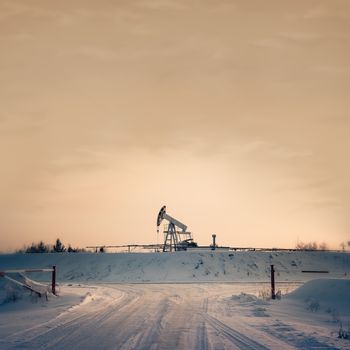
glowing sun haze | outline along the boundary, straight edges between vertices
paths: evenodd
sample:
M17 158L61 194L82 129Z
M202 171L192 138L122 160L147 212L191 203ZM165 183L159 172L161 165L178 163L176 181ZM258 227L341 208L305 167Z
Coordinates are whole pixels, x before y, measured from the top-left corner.
M59 236L63 242L81 246L100 244L153 243L156 239L156 215L164 203L170 214L187 224L199 244L209 244L211 233L216 233L218 243L233 246L263 246L294 247L297 240L325 242L334 247L349 239L350 185L350 4L349 0L315 1L192 1L188 0L86 1L3 0L0 4L0 149L1 161L0 184L0 220L1 250L11 250L41 239L49 243Z

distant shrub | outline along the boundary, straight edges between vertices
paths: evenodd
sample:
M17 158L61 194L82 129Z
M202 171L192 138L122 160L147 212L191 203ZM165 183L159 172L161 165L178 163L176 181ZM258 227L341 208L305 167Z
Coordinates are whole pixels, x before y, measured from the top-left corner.
M267 288L265 288L258 291L258 295L259 299L268 300L272 299L271 298L271 289ZM279 289L275 294L276 299L280 300L282 295L282 293Z
M263 289L258 291L258 296L260 299L267 300L271 299L271 290L267 288L265 288Z
M313 299L308 302L308 304L307 309L311 311L312 312L316 312L320 309L320 305L319 301Z
M83 248L73 248L69 243L67 250L67 252L72 253L82 252L86 252L87 251Z
M348 325L348 330L343 329L342 323L340 322L338 334L338 338L346 339L350 339L350 328Z

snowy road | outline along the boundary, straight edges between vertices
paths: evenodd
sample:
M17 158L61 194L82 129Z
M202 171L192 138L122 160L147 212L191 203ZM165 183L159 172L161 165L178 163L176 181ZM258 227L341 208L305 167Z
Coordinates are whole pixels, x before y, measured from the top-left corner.
M255 293L260 287L253 285L211 284L109 284L85 288L84 296L79 304L64 310L58 315L33 327L18 330L4 336L0 342L0 349L202 349L254 349L258 350L269 349L328 349L343 348L332 344L323 329L318 330L320 337L313 336L315 329L297 322L289 323L289 316L284 320L283 309L278 309L278 317L274 315L274 306L269 303L242 297L232 298L233 294L240 295L242 289L248 293ZM81 293L81 287L75 287Z

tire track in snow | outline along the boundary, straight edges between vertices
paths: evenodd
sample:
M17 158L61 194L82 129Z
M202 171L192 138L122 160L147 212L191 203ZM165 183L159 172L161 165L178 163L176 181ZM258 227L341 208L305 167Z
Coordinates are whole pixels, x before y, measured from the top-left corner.
M97 308L96 310L77 322L59 326L52 330L49 340L47 336L36 339L35 349L40 349L41 344L47 344L41 348L49 349L96 349L100 348L113 349L138 349L153 348L161 331L162 318L166 313L167 302L165 298L154 298L153 294L138 288L134 289L127 286L118 286L120 291L127 292L127 297L123 302L116 305L105 303L104 307ZM151 345L145 347L142 342ZM55 341L51 341L52 337Z
M163 319L165 316L168 309L168 303L161 303L160 307L157 309L157 313L150 316L150 320L146 315L143 319L138 328L139 329L131 329L131 335L135 333L137 334L131 339L130 334L125 337L125 342L121 341L118 346L122 349L158 349L157 343L160 336L163 330Z
M263 338L260 343L250 338L250 334L260 339L261 333L247 324L245 318L227 319L227 322L236 324L237 330L234 325L230 327L212 315L215 309L215 314L224 316L225 305L220 298L222 291L221 287L194 285L120 285L101 286L97 295L101 298L65 313L46 324L39 325L33 336L32 330L16 335L8 348L13 349L72 349L153 349L196 349L200 350L219 349L249 349L256 350L279 349L286 348L269 339Z
M196 336L197 342L197 348L200 350L208 350L209 348L208 336L207 331L207 327L205 322L204 320L200 322L197 328L197 332Z
M140 296L132 292L131 295L124 294L125 297L121 300L118 299L104 304L103 306L82 315L82 318L77 322L78 318L70 322L70 321L59 325L51 330L50 338L56 340L50 340L44 348L44 349L48 349L52 348L57 349L82 349L80 348L92 349L99 348L100 342L98 339L101 333L105 333L105 329L110 330L110 326L116 314L123 314L125 309L132 307L133 305L138 303ZM47 337L43 337L45 343ZM97 338L93 337L96 332ZM92 345L96 343L96 347Z
M203 314L203 316L210 325L212 327L217 331L222 334L226 337L235 345L240 349L263 350L270 350L267 347L253 340L241 333L231 328L220 321L214 317L208 314Z
M109 298L106 300L98 299L95 304L79 306L79 304L65 311L52 320L23 331L14 334L5 339L6 343L7 343L5 349L26 348L47 349L55 345L63 340L65 341L70 338L76 336L81 324L82 325L97 324L107 317L109 314L130 304L131 297L125 293L123 293L113 300ZM100 311L105 310L104 313Z
M202 313L198 313L201 318L201 319L197 328L197 333L196 335L197 339L198 349L203 350L207 350L209 349L209 345L207 327L205 321L202 316ZM203 301L202 306L203 312L207 314L208 308L208 298L206 297Z

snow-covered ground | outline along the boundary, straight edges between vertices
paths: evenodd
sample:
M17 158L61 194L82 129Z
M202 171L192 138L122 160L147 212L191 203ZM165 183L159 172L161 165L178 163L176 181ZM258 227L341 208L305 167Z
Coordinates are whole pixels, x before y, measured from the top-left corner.
M311 252L290 252L286 251L280 252L235 252L231 251L221 252L204 251L204 252L149 253L113 254L94 253L78 254L71 253L55 254L18 254L0 255L0 269L39 268L49 268L53 265L57 265L59 281L90 282L179 282L221 281L225 282L240 281L268 281L270 277L270 265L274 263L276 271L276 280L281 281L305 281L319 276L300 272L304 270L327 270L332 277L343 277L350 274L350 254L345 253ZM34 274L35 278L44 279L49 275Z
M48 301L18 290L0 278L0 293L2 300L0 307L0 349L263 349L350 349L350 339L338 339L340 324L345 331L350 321L350 270L350 258L348 254L311 252L264 252L184 253L169 254L62 254L0 255L0 270L20 268L42 268L57 265L59 273L60 292L58 297L50 296ZM283 291L282 299L273 301L264 299L268 291L269 264L275 264L277 272L277 281L290 281L283 284L277 284L277 288ZM316 268L331 271L318 280L314 274L302 274L300 270L311 270ZM19 297L15 302L11 300L11 296Z

